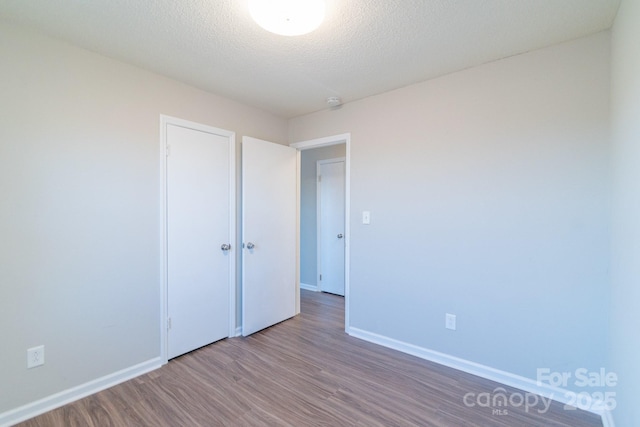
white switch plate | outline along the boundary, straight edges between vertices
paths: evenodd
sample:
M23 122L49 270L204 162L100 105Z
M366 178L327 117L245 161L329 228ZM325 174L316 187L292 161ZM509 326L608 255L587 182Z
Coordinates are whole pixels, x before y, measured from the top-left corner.
M44 364L45 357L44 350L44 345L39 346L27 349L27 368L33 368Z
M445 320L445 326L447 329L456 330L456 315L452 314L446 313Z
M370 224L370 211L363 211L362 216L362 223L365 224Z

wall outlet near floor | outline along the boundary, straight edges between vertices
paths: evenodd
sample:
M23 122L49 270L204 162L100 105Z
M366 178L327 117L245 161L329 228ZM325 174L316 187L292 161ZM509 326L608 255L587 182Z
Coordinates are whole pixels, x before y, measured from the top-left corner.
M452 330L456 330L456 316L457 315L453 314L446 313L445 318L445 327L448 329Z
M44 345L34 347L27 349L27 368L33 368L44 364Z

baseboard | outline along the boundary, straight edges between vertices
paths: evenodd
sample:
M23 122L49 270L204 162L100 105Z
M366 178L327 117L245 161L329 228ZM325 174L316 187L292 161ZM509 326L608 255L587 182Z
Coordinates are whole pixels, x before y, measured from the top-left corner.
M303 283L300 283L300 289L303 289L315 292L320 292L320 289L315 285L311 285Z
M603 427L615 427L615 425L611 410L604 410L601 416Z
M534 380L446 354L397 340L350 326L347 332L351 336L380 345L458 370L506 385L527 392L536 394L564 404L569 404L574 393L568 390L544 384L539 384ZM594 414L599 415L602 419L604 427L614 427L613 421L610 411L590 410Z
M232 337L238 337L242 335L242 328L243 327L239 326L235 329L235 335Z
M111 374L102 377L52 395L39 400L17 408L0 414L0 427L5 427L13 425L85 397L116 385L156 369L162 366L161 358L158 357Z

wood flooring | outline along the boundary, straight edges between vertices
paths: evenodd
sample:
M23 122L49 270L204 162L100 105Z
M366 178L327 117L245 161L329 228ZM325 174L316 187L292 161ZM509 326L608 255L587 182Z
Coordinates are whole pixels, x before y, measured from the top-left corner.
M20 425L25 427L124 426L366 426L496 426L500 427L527 426L602 426L599 417L580 410L565 410L562 404L554 402L546 412L542 404L526 409L515 395L515 405L490 407L477 405L477 395L495 396L501 386L507 397L523 392L471 375L351 337L344 333L344 299L333 295L301 291L301 315L248 337L226 339L174 359L162 368L42 415Z

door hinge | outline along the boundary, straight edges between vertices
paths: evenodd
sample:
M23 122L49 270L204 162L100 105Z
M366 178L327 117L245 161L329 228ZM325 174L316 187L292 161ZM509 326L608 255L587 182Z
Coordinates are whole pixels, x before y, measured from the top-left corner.
M318 175L318 182L322 182L321 181L322 176L320 175Z
M170 316L167 320L167 330L170 330L172 326L172 322Z
M319 280L322 281L322 274L319 275Z
M165 152L166 156L169 156L170 154L170 145L167 145L166 148Z

